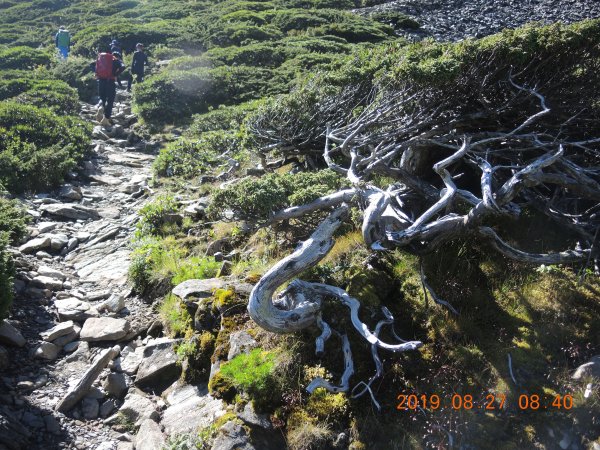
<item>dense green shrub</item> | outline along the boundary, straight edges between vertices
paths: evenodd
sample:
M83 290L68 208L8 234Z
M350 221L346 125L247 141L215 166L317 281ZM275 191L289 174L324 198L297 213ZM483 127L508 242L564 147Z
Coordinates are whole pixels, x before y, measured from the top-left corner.
M29 217L25 214L23 209L16 200L10 200L0 197L0 233L3 233L8 240L14 244L25 235L27 225Z
M32 82L30 88L15 98L15 101L35 106L41 108L47 108L53 112L60 115L75 115L79 110L78 94L76 90L67 85L65 82L58 80L37 80Z
M295 174L269 174L257 179L247 179L223 189L216 191L207 210L210 217L219 218L223 210L228 209L232 210L237 217L245 219L260 220L267 219L272 213L287 207L305 204L323 195L336 191L345 185L345 180L329 169L316 172L302 172Z
M2 49L0 49L0 70L11 69L32 69L38 66L46 66L50 64L52 58L50 53L46 50L34 49L30 47L21 46Z
M228 106L221 106L206 113L194 115L192 123L185 134L190 137L199 137L202 132L233 129L238 129L248 113L255 110L261 101L251 101L240 105Z
M139 239L144 236L158 235L162 233L162 227L166 224L172 223L173 219L173 215L178 211L178 204L172 196L166 195L161 195L140 209L139 213L140 219L136 227L136 235Z
M150 122L161 123L187 117L194 113L205 112L210 108L223 104L235 104L261 97L269 89L274 87L269 85L270 70L253 67L241 66L227 67L223 66L212 69L200 68L193 71L167 71L149 79L135 88L134 95L137 110L141 117Z
M67 171L74 167L77 160L85 153L89 141L90 125L75 117L68 116L64 117L58 116L48 110L3 100L0 104L0 184L11 191L20 192L30 190L35 191L49 188L61 182Z
M0 231L0 320L1 320L7 317L12 303L13 295L13 286L14 266L6 248L8 243L8 233Z
M232 132L218 131L204 133L196 140L181 139L169 144L161 151L154 164L154 169L157 174L163 176L181 176L187 178L214 171L216 166L225 162L218 156L229 150L233 155L237 152L239 145L239 140Z
M52 69L52 75L56 78L65 82L77 90L79 99L83 101L90 101L97 91L95 77L89 68L91 60L83 57L71 56L67 60L58 62Z

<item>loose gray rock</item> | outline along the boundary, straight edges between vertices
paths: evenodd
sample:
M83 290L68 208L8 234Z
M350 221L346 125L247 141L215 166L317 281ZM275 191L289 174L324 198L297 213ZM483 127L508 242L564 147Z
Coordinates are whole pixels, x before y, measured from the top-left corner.
M184 300L190 295L194 295L196 297L203 298L212 297L214 290L224 288L227 284L227 280L222 278L212 278L203 280L193 279L185 281L177 285L172 291L173 294Z
M42 418L38 415L28 411L23 414L22 421L23 424L29 427L38 429L45 428L45 424Z
M74 297L57 300L53 303L58 310L59 320L64 321L71 320L79 322L98 315L97 311L91 307L89 303Z
M115 341L124 337L130 329L130 323L125 319L118 319L106 317L100 317L98 318L91 318L85 321L80 333L80 339L86 341L92 342L103 341Z
M135 450L162 450L165 443L165 438L161 431L160 427L154 420L146 419L141 422L141 425L135 438Z
M52 360L56 359L60 351L60 347L59 347L52 343L48 342L43 342L35 349L34 356L41 359Z
M159 419L159 414L154 403L144 395L142 391L135 389L127 394L123 404L119 409L119 413L125 416L125 417L133 422L138 426L146 419L150 419L155 421ZM110 417L107 421L112 421Z
M100 410L99 404L97 399L92 397L85 397L82 401L82 413L84 418L88 420L93 420L97 418L99 414L99 408Z
M41 333L40 334L43 339L48 342L51 342L60 337L73 333L75 329L75 325L73 321L65 321L67 322L62 322L58 324L52 328Z
M245 405L243 412L238 414L238 417L249 425L259 427L268 430L272 430L273 428L272 423L266 415L256 413L253 407L251 401Z
M151 386L156 385L165 387L177 379L181 371L181 367L177 364L178 360L173 347L175 341L171 340L167 340L146 346L143 355L144 357L138 369L135 384L139 386Z
M40 265L37 269L38 275L42 276L47 277L53 278L57 280L63 281L66 279L66 275L63 273L50 267L42 265Z
M59 196L71 200L76 200L74 201L80 200L83 196L80 187L75 187L69 184L66 184L61 187L59 192Z
M213 443L211 450L255 450L255 447L250 443L250 439L244 427L235 421L229 421L220 428L218 434Z
M107 311L116 313L120 311L125 308L125 300L123 296L118 294L113 294L107 299L96 307L99 312Z
M114 399L108 399L102 403L100 407L100 411L99 413L101 418L106 418L112 414L117 408L116 403Z
M199 391L186 390L188 397L184 399L179 395L180 402L170 405L163 413L163 418L161 422L167 435L186 434L210 425L217 419L226 413L226 406L221 399L216 399L209 395L206 385L198 387Z
M120 367L123 372L128 375L134 375L137 371L141 362L144 357L144 347L139 347L135 348L128 346L123 349Z
M54 278L43 276L36 276L31 282L31 286L38 287L42 289L48 289L53 291L57 291L63 289L63 281Z
M242 353L249 353L250 350L257 347L257 342L245 331L238 331L231 334L229 342L230 347L227 359L230 360L236 356Z
M26 340L18 330L7 321L2 321L0 324L0 343L12 346L21 347L25 346Z
M51 240L51 249L56 251L60 250L68 244L69 239L67 235L63 234L53 234L49 236Z
M57 435L60 434L61 429L60 424L56 418L52 415L50 414L43 417L45 418L43 418L46 428L46 429L49 433Z
M60 347L64 347L71 343L79 338L79 334L81 329L78 325L74 325L74 328L72 332L66 335L62 336L58 338L53 341L54 344Z
M19 247L19 251L25 254L34 253L42 249L50 247L51 241L49 237L42 237L31 240L24 244Z
M98 213L95 209L79 205L65 204L59 203L57 204L41 205L40 210L54 216L70 219L77 220L98 219L99 217Z
M128 389L127 382L124 374L120 373L110 373L107 377L103 383L103 389L110 395L120 400L126 393Z
M572 376L572 379L579 380L583 378L593 377L600 378L600 355L596 355L590 359L587 363L580 365L576 370Z

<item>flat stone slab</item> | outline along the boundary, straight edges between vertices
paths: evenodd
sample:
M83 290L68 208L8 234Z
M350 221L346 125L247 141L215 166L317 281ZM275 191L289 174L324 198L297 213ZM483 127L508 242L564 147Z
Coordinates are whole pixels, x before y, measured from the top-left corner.
M49 237L42 237L36 238L31 240L24 244L19 247L19 251L26 254L29 253L33 253L39 250L47 248L51 246L51 241Z
M188 296L193 295L197 297L204 298L210 297L216 289L222 289L228 284L226 278L212 278L203 280L195 279L187 280L177 285L172 291L173 294L179 297L184 301Z
M45 341L51 342L58 338L62 336L68 335L74 332L75 326L73 321L67 321L58 324L52 328L41 333L40 334Z
M161 422L167 435L185 434L194 432L200 428L206 427L210 425L217 419L226 413L225 406L222 400L214 398L208 394L204 395L192 395L184 401L171 406L166 409L163 414L163 418Z
M129 264L129 251L125 250L120 250L110 255L110 257L102 257L96 261L86 265L77 272L81 282L88 283L95 283L101 286L110 286L114 287L116 285L120 286L126 284Z
M80 205L66 204L59 203L55 204L44 205L40 207L40 210L54 216L57 216L69 219L78 220L96 219L100 217L95 209Z
M80 333L80 340L91 342L100 341L114 341L122 338L127 335L130 328L130 323L125 319L119 319L107 317L101 317L97 318L90 318L84 323Z
M91 317L97 316L98 313L89 303L71 296L70 298L55 300L54 304L58 311L59 320L64 321L72 320L79 322Z

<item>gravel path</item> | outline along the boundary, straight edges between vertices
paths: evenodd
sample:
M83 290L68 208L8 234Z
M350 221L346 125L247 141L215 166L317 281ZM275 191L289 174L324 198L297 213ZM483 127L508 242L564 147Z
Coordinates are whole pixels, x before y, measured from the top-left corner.
M106 425L102 420L116 411L123 401L106 394L101 383L112 372L110 367L105 369L82 402L64 414L55 410L58 403L91 365L98 354L116 343L122 347L144 335L156 318L151 307L132 295L127 285L129 258L128 243L137 219L137 211L146 201L152 161L159 145L143 141L129 128L137 120L131 112L130 95L119 91L115 108L115 126L108 128L94 127L91 155L58 191L24 200L33 218L28 243L13 251L17 269L16 288L18 292L9 324L26 339L22 347L6 345L3 351L9 360L7 367L0 367L0 449L96 449L109 450L123 447L131 437ZM107 320L116 328L112 336L84 338L82 330L93 315ZM96 108L82 102L81 118L96 123ZM59 323L67 331L57 331L58 337L44 335ZM106 328L91 333L107 332Z

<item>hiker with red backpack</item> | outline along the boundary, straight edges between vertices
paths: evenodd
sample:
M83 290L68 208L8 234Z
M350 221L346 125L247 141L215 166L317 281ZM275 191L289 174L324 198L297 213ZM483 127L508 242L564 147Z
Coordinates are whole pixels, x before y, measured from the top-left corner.
M124 71L125 67L122 61L111 53L108 46L101 47L97 57L96 62L92 64L96 77L98 85L98 94L100 98L100 103L98 108L97 117L98 121L104 126L108 126L112 125L111 118L114 101L116 94L116 87L115 82L118 76Z

